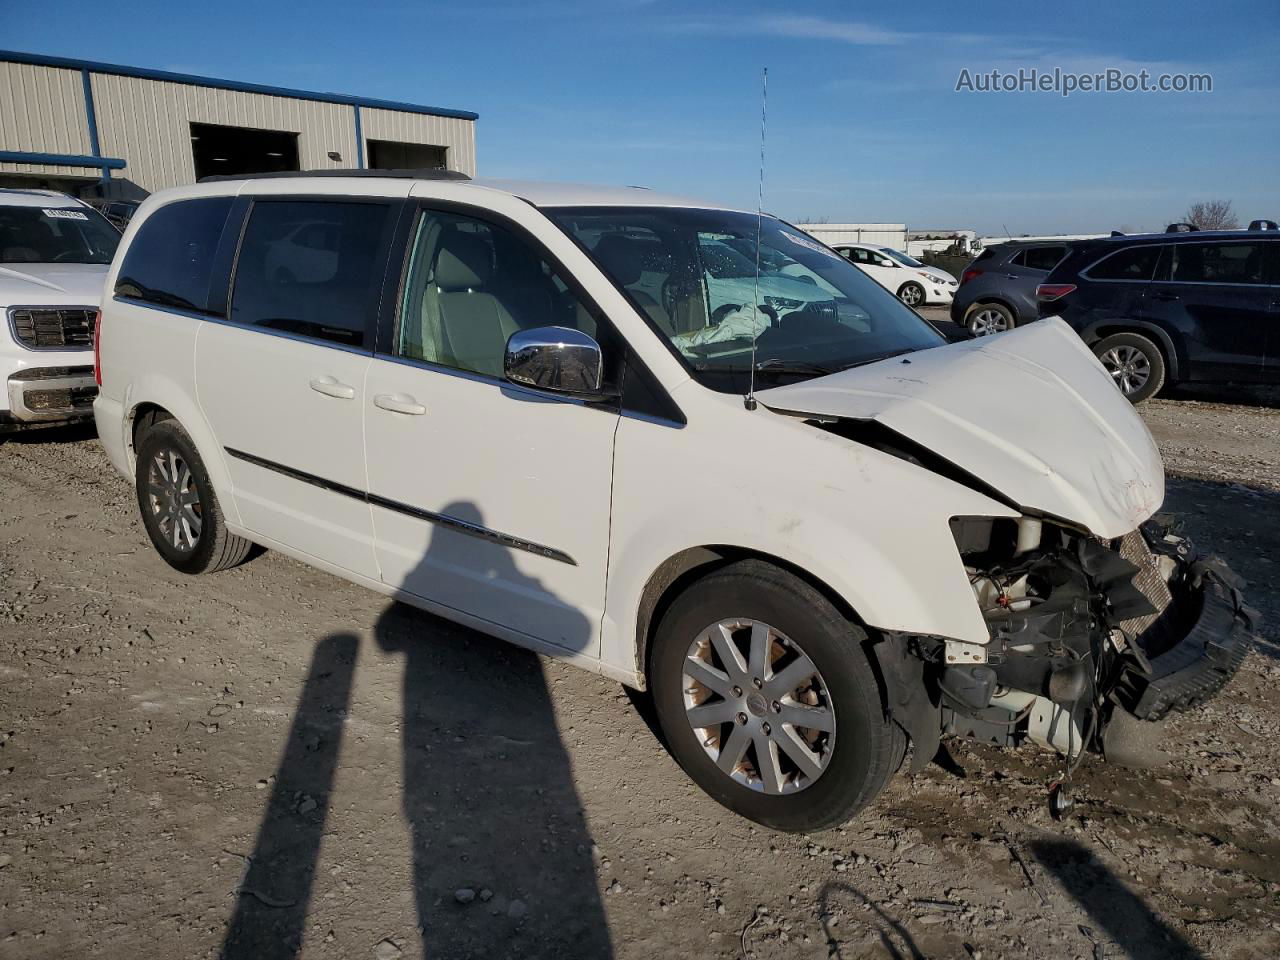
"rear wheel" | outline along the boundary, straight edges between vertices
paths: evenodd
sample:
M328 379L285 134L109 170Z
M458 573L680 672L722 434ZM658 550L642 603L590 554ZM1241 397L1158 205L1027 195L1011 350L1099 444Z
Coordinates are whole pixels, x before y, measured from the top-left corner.
M979 303L970 307L966 315L965 324L968 329L975 337L979 337L1007 331L1014 328L1017 324L1011 310L998 303Z
M866 633L846 620L823 595L805 582L765 562L737 562L698 581L673 603L656 630L650 664L650 677L659 721L674 756L689 776L714 799L743 816L770 827L790 831L814 831L843 822L876 798L898 767L905 749L905 735L886 715L864 643Z
M216 571L237 565L248 556L253 543L227 531L224 517L202 461L188 435L174 420L165 420L150 426L138 444L135 477L137 497L144 526L156 550L168 564L183 573L196 574Z
M914 307L924 305L926 297L925 289L918 283L911 281L902 285L898 292L898 296L900 300L910 306Z
M1164 385L1166 377L1166 365L1162 353L1156 343L1144 336L1134 333L1122 333L1109 336L1094 345L1093 350L1118 387L1132 403L1137 404L1156 394Z

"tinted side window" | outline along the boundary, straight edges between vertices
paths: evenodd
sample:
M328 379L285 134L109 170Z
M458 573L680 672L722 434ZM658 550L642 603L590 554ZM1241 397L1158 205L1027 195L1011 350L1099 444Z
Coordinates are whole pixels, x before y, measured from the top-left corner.
M233 200L230 196L177 201L159 209L144 222L128 249L117 278L115 294L160 305L208 313L209 290L215 255Z
M601 330L593 314L538 252L518 236L497 225L463 216L425 211L417 226L399 318L396 345L397 355L494 377L503 376L506 341L517 331L544 326L563 326L581 330L600 341L607 331Z
M1031 269L1041 270L1046 272L1051 271L1066 254L1066 248L1062 246L1050 246L1052 247L1028 248L1024 253L1023 265Z
M1162 248L1158 246L1143 246L1121 250L1107 257L1084 272L1088 278L1096 280L1131 280L1146 281L1152 278Z
M1263 284L1263 252L1261 244L1236 243L1211 243L1207 244L1179 244L1171 246L1172 262L1171 279L1176 282L1254 284Z
M239 323L260 326L356 347L368 347L384 268L385 238L393 208L390 204L373 202L255 200L237 258L229 319Z

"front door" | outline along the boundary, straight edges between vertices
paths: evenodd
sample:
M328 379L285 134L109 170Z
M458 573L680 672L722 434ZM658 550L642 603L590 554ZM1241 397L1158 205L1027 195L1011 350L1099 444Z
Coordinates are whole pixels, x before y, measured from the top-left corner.
M257 537L289 546L324 562L377 580L363 457L363 418L366 372L371 362L377 305L399 201L298 200L282 197L254 201L237 258L227 322L208 322L201 325L195 350L199 401L222 447L241 521Z
M512 385L502 377L505 342L516 330L567 325L607 340L599 315L558 276L529 237L481 217L422 209L414 223L396 323L370 366L363 403L370 497L379 565L384 582L427 600L575 652L597 657L607 569L613 451L618 412Z

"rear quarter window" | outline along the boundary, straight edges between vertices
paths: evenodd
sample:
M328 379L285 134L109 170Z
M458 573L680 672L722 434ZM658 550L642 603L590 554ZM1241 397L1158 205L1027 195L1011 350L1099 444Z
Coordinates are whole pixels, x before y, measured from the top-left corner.
M115 294L158 305L205 313L209 313L210 287L215 256L233 201L231 196L176 201L159 209L144 221L127 250L116 280Z

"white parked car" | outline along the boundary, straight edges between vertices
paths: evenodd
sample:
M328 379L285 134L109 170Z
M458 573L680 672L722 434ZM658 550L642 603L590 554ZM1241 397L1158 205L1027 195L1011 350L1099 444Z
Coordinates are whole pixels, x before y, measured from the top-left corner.
M1191 565L1185 541L1139 530L1164 500L1162 464L1147 429L1076 334L1053 319L999 337L949 345L931 326L829 248L777 220L638 190L422 177L281 175L168 190L143 203L112 269L100 330L98 430L113 464L134 482L144 525L157 552L174 568L193 575L235 565L258 543L410 604L648 691L676 759L710 795L745 816L783 830L812 830L842 821L878 795L914 743L914 768L929 762L944 732L1010 745L1037 742L1074 759L1106 745L1108 731L1208 697L1229 678L1247 648L1248 615L1221 564ZM705 261L707 244L756 247L763 267L825 293L823 301L752 303L715 319L724 290ZM337 224L334 267L275 276L278 244L305 256L290 238L303 223ZM760 298L801 299L762 279ZM745 313L733 335L710 334ZM998 426L974 413L1001 408Z
M941 269L927 265L906 254L886 246L867 244L838 244L835 249L909 306L942 305L951 303L958 286L957 279Z
M94 316L98 308L110 261L120 240L120 232L90 206L67 195L47 190L0 189L0 366L0 432L90 417L95 389L92 364Z

